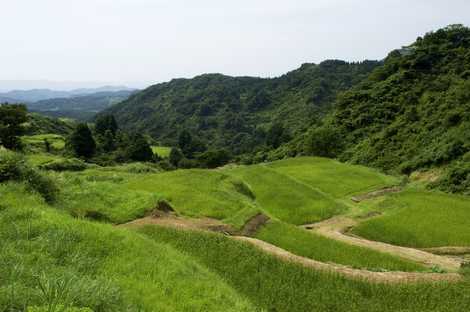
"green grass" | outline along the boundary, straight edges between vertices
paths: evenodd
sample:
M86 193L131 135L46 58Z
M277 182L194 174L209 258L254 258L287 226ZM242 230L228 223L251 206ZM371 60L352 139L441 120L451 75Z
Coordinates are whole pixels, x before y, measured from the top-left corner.
M425 268L415 263L391 255L360 247L336 241L291 225L276 221L271 221L256 234L257 238L287 250L295 254L323 262L332 262L350 266L356 268L362 268L377 271L424 271Z
M354 233L369 239L387 242L393 244L414 247L470 246L470 197L452 195L415 189L410 189L401 193L390 195L384 200L376 204L375 211L384 211L384 214L364 222L354 229Z
M287 175L315 189L317 189L335 198L342 198L357 193L365 192L386 186L396 184L399 182L397 178L382 174L375 170L366 167L341 163L332 159L313 157L299 157L278 161L268 164L269 167L279 172Z
M55 134L39 134L41 135L24 136L20 139L22 140L23 144L35 147L39 147L43 149L45 149L45 147L44 140L48 140L51 145L52 149L59 150L60 150L64 149L65 145L65 140L63 136Z
M43 153L35 153L33 154L28 154L27 153L26 158L30 164L34 166L38 166L49 163L54 161L58 161L66 159L65 158L59 155Z
M170 154L171 151L171 147L159 146L153 146L151 147L154 154L156 154L162 158L168 158Z
M0 184L0 293L0 311L23 311L30 307L44 307L40 311L62 311L52 306L57 305L66 307L87 308L96 311L258 311L253 305L216 274L200 264L190 255L180 252L165 242L157 242L129 230L113 228L112 226L76 220L49 207L38 196L30 194L19 184Z
M222 171L242 179L248 185L254 194L257 202L267 214L286 222L300 225L320 221L331 217L346 209L343 204L338 203L319 192L285 175L275 171L264 165L255 165L253 166L244 166Z
M157 192L170 203L177 212L190 217L210 217L222 220L233 220L233 216L243 211L243 215L252 215L256 213L257 209L249 191L241 180L235 178L223 173L215 171L194 169L190 170L180 170L144 176L125 183L129 190L142 190L150 192ZM240 219L235 222L241 224Z
M103 221L115 223L124 223L144 216L149 211L155 208L160 197L157 193L143 190L130 190L123 181L123 176L118 174L106 176L107 175L96 175L93 173L100 170L85 171L81 174L68 173L58 174L56 176L61 186L61 191L58 206L75 216L82 217L88 217Z
M282 311L295 312L299 311L332 312L380 311L385 312L407 311L436 312L466 311L470 302L470 285L468 281L455 284L442 283L436 284L405 284L395 285L373 284L345 279L336 275L314 271L289 262L282 261L261 251L247 243L232 240L224 236L210 233L179 231L172 229L149 226L140 230L158 243L168 243L184 253L194 257L211 271L216 273L241 294L268 311Z

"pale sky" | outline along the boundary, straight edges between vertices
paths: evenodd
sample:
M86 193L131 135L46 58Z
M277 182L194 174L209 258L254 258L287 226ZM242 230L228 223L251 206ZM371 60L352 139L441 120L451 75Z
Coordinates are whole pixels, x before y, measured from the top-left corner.
M122 84L139 87L180 77L192 77L199 74L218 72L229 75L244 75L268 77L277 76L294 69L306 62L318 63L326 59L343 59L349 61L384 58L390 50L409 44L425 32L443 27L449 24L460 23L470 26L470 0L231 0L29 0L0 0L0 89L7 89L12 80L46 80L58 82L82 82L81 86L103 84Z

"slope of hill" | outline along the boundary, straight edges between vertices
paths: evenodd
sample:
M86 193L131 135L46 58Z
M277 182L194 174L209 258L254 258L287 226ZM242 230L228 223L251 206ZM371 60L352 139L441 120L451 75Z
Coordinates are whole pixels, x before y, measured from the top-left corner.
M67 135L71 133L75 125L72 121L58 119L49 117L34 113L30 113L28 116L28 121L25 125L25 134L31 135L46 134L50 134Z
M338 102L333 124L346 132L350 148L344 153L346 157L360 163L365 163L388 169L400 166L405 171L433 165L441 165L460 158L470 150L470 29L461 27L450 27L427 35L406 49L407 53L395 51L390 54L383 67L378 68L365 83L344 94Z
M89 120L97 113L111 106L128 98L134 91L122 90L120 91L112 91L93 93L86 95L81 95L70 97L63 97L43 100L28 104L27 105L30 110L38 112L45 115L56 117L66 117L84 120Z
M251 152L256 148L265 144L267 135L274 125L280 124L280 140L268 143L275 147L292 136L304 131L317 120L335 98L337 93L345 90L361 81L371 70L377 66L378 62L368 61L361 63L347 63L342 61L332 60L318 64L305 64L300 68L278 78L270 79L247 77L231 77L218 74L209 74L198 76L192 79L175 79L170 82L155 85L132 96L127 100L106 110L105 113L114 114L120 124L126 129L148 133L165 144L175 145L180 131L189 130L205 143L209 143L213 147L224 147L236 154Z
M408 47L391 52L382 66L376 69L364 82L341 95L336 104L335 112L322 128L315 128L306 144L313 154L323 154L326 148L330 150L329 156L338 156L342 159L383 169L405 173L435 167L449 167L453 173L447 177L448 190L462 190L457 185L465 184L470 189L470 102L470 29L459 25L453 25L437 31L427 34ZM323 137L323 144L318 138Z

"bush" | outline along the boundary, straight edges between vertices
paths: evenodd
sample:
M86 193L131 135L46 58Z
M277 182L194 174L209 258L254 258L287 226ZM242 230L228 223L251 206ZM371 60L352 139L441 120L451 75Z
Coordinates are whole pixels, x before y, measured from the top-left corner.
M462 162L458 162L449 167L448 169L442 177L436 182L430 185L431 187L438 188L444 191L456 193L470 194L470 163Z
M12 180L19 180L26 165L24 157L20 154L16 153L6 150L0 150L0 183L5 181Z
M25 181L29 189L37 192L42 195L47 202L53 202L56 198L58 191L58 189L55 183L52 179L33 168L29 167L21 154L8 151L0 151L0 182L13 181Z
M43 174L37 170L27 167L22 174L22 179L26 182L28 187L30 190L38 192L46 201L50 203L55 201L57 197L59 191L57 186L54 180L48 176Z
M88 168L88 165L84 162L78 159L74 158L70 159L58 160L42 165L41 169L57 171L61 172L62 171L82 171Z

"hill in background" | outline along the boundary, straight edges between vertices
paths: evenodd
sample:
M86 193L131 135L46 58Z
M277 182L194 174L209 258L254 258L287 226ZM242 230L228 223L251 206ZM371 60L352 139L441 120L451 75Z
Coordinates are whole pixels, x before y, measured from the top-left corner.
M169 82L155 85L133 95L129 99L106 110L104 114L113 114L124 129L147 133L164 144L176 145L179 133L184 130L190 131L204 144L219 148L225 148L235 154L249 153L267 144L274 148L307 129L326 112L330 110L338 92L346 90L363 80L380 62L368 61L360 63L347 63L343 61L332 60L318 64L305 64L301 67L278 78L268 79L249 77L231 77L218 74L206 74L190 79L176 79ZM272 140L268 140L270 130L276 136Z

